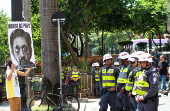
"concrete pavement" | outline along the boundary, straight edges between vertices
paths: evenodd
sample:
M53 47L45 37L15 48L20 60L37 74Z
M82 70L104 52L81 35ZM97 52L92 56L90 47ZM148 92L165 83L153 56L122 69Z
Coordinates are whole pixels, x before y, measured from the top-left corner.
M10 106L8 101L4 101L6 102L0 103L0 111L10 111Z
M98 104L100 100L100 98L91 99L83 98L84 99L79 99L80 101L80 110L78 111L99 111L99 107L100 107ZM159 104L158 111L169 111L170 109L170 94L169 92L169 96L167 96L160 94L161 96L159 99ZM6 101L7 102L0 103L0 111L10 111L10 107L8 102ZM109 106L107 111L110 111L110 107Z

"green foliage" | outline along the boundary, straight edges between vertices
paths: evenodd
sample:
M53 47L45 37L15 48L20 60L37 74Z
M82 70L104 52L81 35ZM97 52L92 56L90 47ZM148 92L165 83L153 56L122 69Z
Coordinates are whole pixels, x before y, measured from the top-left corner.
M38 14L39 12L39 0L31 0L31 13L33 17L35 15L33 14Z
M165 45L162 49L162 51L170 51L170 44L168 43L169 44L165 44Z
M8 27L7 29L8 23L8 21L10 21L9 17L8 19L6 12L5 14L3 10L1 10L0 13L0 25L1 23L0 28L0 47L1 45L0 50L0 65L3 65L4 63L4 61L8 60L6 59L10 57L9 51L8 40L8 32L7 34L8 30Z
M147 47L147 43L145 42L141 42L137 43L137 50L140 51L145 51Z
M34 14L31 18L32 31L32 35L34 46L34 52L36 61L42 62L41 61L41 34L40 21L40 17L39 12L38 14Z
M128 40L126 41L118 42L119 45L123 46L128 45L132 45L134 43L132 41Z
M160 32L164 33L163 30L165 31L165 28L163 23L165 23L168 17L168 12L169 14L167 7L167 1L169 0L141 0L135 3L137 4L133 7L132 20L133 18L133 27L131 27L131 31L132 30L136 33L144 33L149 32L151 31L156 33L157 36Z

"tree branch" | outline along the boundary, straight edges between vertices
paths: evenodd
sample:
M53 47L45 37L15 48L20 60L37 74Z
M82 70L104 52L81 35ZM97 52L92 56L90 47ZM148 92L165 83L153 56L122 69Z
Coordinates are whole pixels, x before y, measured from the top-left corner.
M72 0L70 7L71 10L73 6L73 2Z
M86 7L87 7L88 4L90 0L87 0L83 7L76 13L77 15L81 13L84 9Z
M66 32L66 36L68 36L69 30L70 32L71 25L69 25Z
M90 23L93 17L93 14L92 14L89 21L88 22L85 27L85 28L88 27L88 26Z
M60 12L59 5L57 1L57 12Z

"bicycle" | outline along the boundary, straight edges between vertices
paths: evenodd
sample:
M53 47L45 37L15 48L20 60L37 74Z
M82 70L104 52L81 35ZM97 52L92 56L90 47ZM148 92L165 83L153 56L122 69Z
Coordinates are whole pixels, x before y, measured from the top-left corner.
M33 98L30 102L29 105L30 110L33 111L49 111L49 104L47 100L47 99L53 103L54 106L55 104L56 109L55 107L55 111L79 111L80 105L79 100L77 98L73 97L73 93L74 94L70 89L73 89L72 87L74 86L71 85L66 85L68 86L66 90L68 90L68 89L70 90L67 94L67 96L64 92L63 96L61 93L60 95L47 92L46 91L46 86L42 88L44 89L44 90L41 97L39 96L38 98L38 96ZM49 96L46 95L50 95L57 96L59 97L57 105L54 101L51 100ZM62 91L62 88L58 88L58 89ZM63 91L62 94L64 91L63 89ZM63 85L62 86L63 88Z

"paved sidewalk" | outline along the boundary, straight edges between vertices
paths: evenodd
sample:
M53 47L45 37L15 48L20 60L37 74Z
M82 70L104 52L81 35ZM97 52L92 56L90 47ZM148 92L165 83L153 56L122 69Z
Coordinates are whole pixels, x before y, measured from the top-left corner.
M80 110L78 111L99 111L100 106L98 104L100 100L100 98L96 98L92 99L82 98L83 99L79 99L80 103ZM170 105L170 94L169 92L169 96L167 96L160 94L161 96L159 99L159 104L158 111L169 111ZM10 111L10 108L9 103L7 100L6 102L0 103L0 111ZM110 107L108 105L108 110L106 111L110 111Z
M0 111L10 111L10 106L8 101L4 101L6 102L0 103Z

